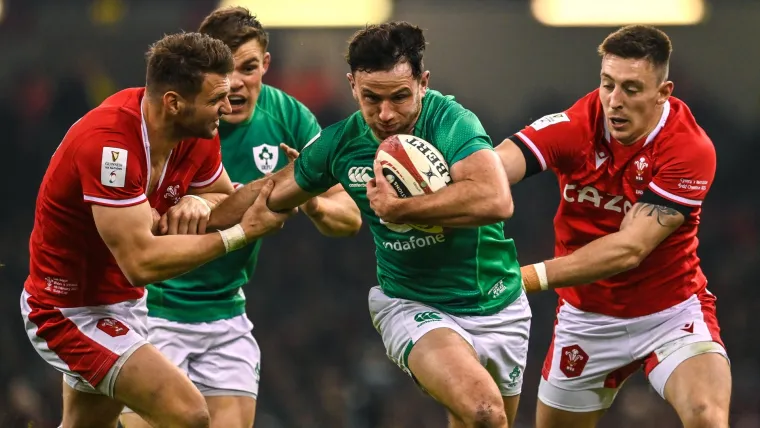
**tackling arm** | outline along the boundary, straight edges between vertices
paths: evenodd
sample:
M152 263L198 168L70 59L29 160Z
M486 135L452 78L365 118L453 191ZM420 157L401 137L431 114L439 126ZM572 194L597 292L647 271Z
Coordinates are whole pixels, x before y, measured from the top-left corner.
M595 240L569 255L557 258L541 263L522 267L523 281L526 291L537 291L549 288L559 288L591 283L637 267L657 246L682 225L688 212L686 206L680 212L669 204L638 202L629 211L624 218L619 231Z
M253 204L266 181L270 180L274 182L274 188L267 202L267 206L274 211L285 211L299 206L315 195L306 192L295 182L293 163L289 163L286 167L272 175L249 183L240 188L222 201L211 213L207 228L212 229L223 229L238 223L247 209Z
M510 218L513 212L513 203L506 173L497 155L491 150L478 150L453 165L450 170L453 183L432 194L406 198L399 198L395 200L396 207L390 211L390 217L383 220L395 223L407 224L412 223L437 225L447 227L469 227L495 223ZM375 177L384 180L384 177L376 172Z

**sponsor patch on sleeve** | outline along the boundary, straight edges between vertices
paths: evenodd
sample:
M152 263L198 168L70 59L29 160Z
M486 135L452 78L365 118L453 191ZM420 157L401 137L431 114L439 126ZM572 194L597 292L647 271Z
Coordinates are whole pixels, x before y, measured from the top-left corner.
M120 148L104 147L102 152L101 169L101 183L106 186L113 187L124 187L125 185L128 151Z
M530 126L537 131L552 125L563 122L569 122L570 120L566 113L557 113L545 116L533 122Z

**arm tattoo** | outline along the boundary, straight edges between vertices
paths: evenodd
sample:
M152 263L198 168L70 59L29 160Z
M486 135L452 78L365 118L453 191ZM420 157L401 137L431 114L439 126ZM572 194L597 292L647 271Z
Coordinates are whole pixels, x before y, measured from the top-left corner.
M634 213L634 217L643 212L648 216L656 216L659 225L665 227L673 227L680 224L678 217L679 212L672 208L665 206L648 203L643 203L638 211Z

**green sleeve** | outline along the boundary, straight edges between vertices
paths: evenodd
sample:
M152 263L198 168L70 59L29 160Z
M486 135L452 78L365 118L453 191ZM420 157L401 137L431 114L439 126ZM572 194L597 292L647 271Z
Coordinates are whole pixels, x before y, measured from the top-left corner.
M433 133L434 137L433 139L449 165L451 166L475 152L482 149L493 150L493 145L491 140L478 118L470 110L461 110L454 115L445 115L441 119L441 123L446 124L447 121L450 125L446 126L435 126Z
M324 132L317 135L304 146L299 156L294 163L294 171L295 181L304 191L317 194L321 193L338 183L332 174L330 166L330 158L333 147L330 137L325 135Z

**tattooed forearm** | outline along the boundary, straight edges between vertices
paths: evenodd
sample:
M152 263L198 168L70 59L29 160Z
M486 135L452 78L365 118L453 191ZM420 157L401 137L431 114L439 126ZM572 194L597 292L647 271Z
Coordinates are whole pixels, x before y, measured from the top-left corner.
M680 213L675 209L665 206L647 203L643 203L634 215L636 216L642 213L649 217L656 216L659 225L666 227L674 227L680 225L682 221L680 217Z

